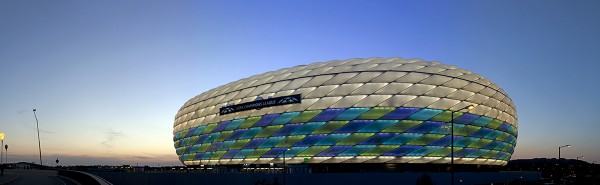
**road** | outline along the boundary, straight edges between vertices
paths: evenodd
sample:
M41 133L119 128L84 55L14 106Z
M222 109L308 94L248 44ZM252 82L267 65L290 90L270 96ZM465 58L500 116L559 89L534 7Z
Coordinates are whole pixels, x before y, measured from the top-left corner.
M33 184L40 185L63 185L74 184L66 179L58 177L58 172L54 170L30 170L12 169L10 170L6 170L5 173L15 174L19 175L17 179L7 184L14 185L29 185Z

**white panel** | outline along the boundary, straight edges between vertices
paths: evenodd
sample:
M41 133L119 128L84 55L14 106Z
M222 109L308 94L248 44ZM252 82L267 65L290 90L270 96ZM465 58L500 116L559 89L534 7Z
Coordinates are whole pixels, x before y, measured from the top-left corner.
M478 94L474 94L474 95L468 98L467 101L477 104L481 104L489 98L489 97L482 95Z
M438 109L445 110L449 109L460 102L459 100L450 99L444 98L442 98L429 105L427 108Z
M437 75L433 75L429 77L420 81L420 83L425 84L436 85L440 85L447 82L448 80L449 82L452 78L444 76Z
M379 64L368 63L364 63L366 64L360 64L355 66L351 69L349 70L354 71L366 71L378 65Z
M309 70L302 70L294 72L292 74L286 77L286 79L292 79L301 77L311 71Z
M478 93L480 94L490 97L494 95L497 91L492 89L488 87L485 88L481 91Z
M357 95L355 96L346 96L339 100L334 104L331 106L329 107L332 108L344 108L351 107L359 101L365 98L367 96L365 95Z
M289 81L279 81L281 82L277 82L273 84L270 88L264 91L264 93L269 93L276 92L280 90L289 83L291 82Z
M389 107L399 107L412 100L418 96L406 95L395 95L391 97L378 105L378 106Z
M234 99L238 99L246 97L249 93L255 89L255 87L251 87L251 88L244 89L233 98Z
M368 96L354 105L354 107L374 107L378 105L389 98L393 96L391 95L370 95Z
M275 77L274 76L268 75L267 75L264 77L259 79L254 85L260 85L264 84L271 79Z
M349 71L352 67L353 66L337 66L335 67L334 67L326 72L327 73L333 73L331 74L336 73L345 72Z
M275 75L275 77L268 81L267 82L267 83L271 83L283 80L284 79L288 76L292 74L288 72L289 73L286 73Z
M484 105L476 105L475 108L472 109L468 111L470 113L480 115L484 115L491 110L491 108Z
M256 110L249 116L251 117L258 116L262 116L266 114L267 114L272 111L275 107L266 107L268 108L264 108L257 110ZM278 106L277 108L279 108Z
M296 90L291 94L301 94L302 98L304 98L310 93L316 89L316 87L309 87L305 88L301 88Z
M305 98L318 98L323 97L329 93L334 89L335 89L340 86L338 85L330 85L326 86L322 86L318 87L313 91L305 96Z
M498 116L500 112L501 111L499 111L496 109L491 109L486 113L483 115L491 118L494 118L498 117ZM502 121L504 121L503 119Z
M426 67L422 68L421 68L415 71L427 73L438 73L442 71L444 71L447 69L443 69L438 67L431 66Z
M340 97L325 97L320 99L308 108L308 110L320 109L324 109L328 108L340 99L342 98Z
M434 88L425 93L425 95L435 97L445 97L451 94L456 91L458 90L456 89L440 86L438 86Z
M303 111L308 109L308 107L309 107L317 101L319 100L318 98L315 98L311 99L302 99L300 104L294 104L287 110L288 112L293 111Z
M402 91L401 94L416 95L421 95L430 90L436 87L437 86L431 85L419 84L415 84Z
M312 71L311 71L304 76L311 76L324 74L328 71L332 69L334 67L320 67L318 68L312 69Z
M480 75L471 73L472 74L465 74L458 77L458 78L463 79L470 81L475 81L481 78L481 76Z
M488 79L482 78L476 81L476 82L481 84L485 86L487 86L491 84L491 83Z
M292 95L292 93L296 90L287 90L285 91L280 91L274 94L273 97L280 97L285 96Z
M374 78L382 74L381 72L364 72L360 73L351 79L346 82L347 83L365 83L370 81Z
M357 89L352 92L351 95L368 95L372 94L381 88L387 85L387 83L367 83L361 86Z
M228 102L228 101L232 100L233 97L239 93L239 91L235 91L235 92L228 93L223 100L224 102Z
M386 72L382 74L371 80L371 82L380 82L385 83L392 82L401 77L407 74L406 72Z
M409 107L426 107L438 100L441 99L436 97L423 96L419 96L414 99L404 104L404 106Z
M391 95L398 94L405 89L413 85L414 84L406 83L391 83L383 87L374 93L375 94L389 94Z
M396 80L396 82L413 83L417 83L424 79L425 79L432 75L430 75L422 73L409 73L405 75Z
M450 70L446 70L439 73L437 74L451 76L453 77L457 77L460 76L464 74L461 70L455 69L448 69Z
M316 87L321 85L325 82L331 79L334 75L323 75L321 76L316 76L302 86L303 87Z
M462 88L463 90L467 90L468 91L477 93L478 92L484 89L486 87L476 83L471 83L467 85Z
M324 85L339 85L344 83L350 79L357 75L357 73L344 73L340 74L337 74L336 76L324 83Z
M259 86L255 88L252 92L251 92L246 96L256 96L263 93L265 90L269 88L272 84L265 84L260 86Z
M502 101L506 96L501 92L496 92L498 93L495 93L492 97L495 99Z
M397 67L392 70L403 71L414 71L424 67L426 66L411 64L404 64L402 65Z
M326 96L344 96L349 94L353 91L357 89L359 87L363 85L364 84L343 84L332 91Z
M284 90L293 90L297 89L303 85L311 79L313 78L311 77L307 77L305 78L301 78L293 80L293 81L283 88L281 89Z
M470 82L460 79L453 79L443 84L443 86L450 87L458 89L460 89L465 86L469 84Z
M492 108L496 107L499 103L499 101L493 98L491 98L487 99L486 101L484 101L483 105L489 106L490 107L494 107Z
M475 93L463 90L459 90L453 93L446 97L453 99L460 100L465 100L474 95Z
M390 63L384 63L370 69L371 70L389 70L397 67L403 64L392 62L388 62Z

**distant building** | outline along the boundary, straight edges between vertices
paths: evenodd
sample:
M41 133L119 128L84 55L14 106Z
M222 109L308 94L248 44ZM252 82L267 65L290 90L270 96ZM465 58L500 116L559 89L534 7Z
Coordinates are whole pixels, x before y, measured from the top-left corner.
M467 70L437 62L429 62L418 59L386 58L366 58L321 62L281 69L249 77L217 87L192 98L183 105L175 117L173 136L176 152L183 164L190 166L219 165L243 165L280 164L284 162L291 164L400 164L449 164L451 160L451 123L454 122L454 156L456 164L506 165L515 149L517 134L517 118L516 109L512 101L502 89L484 77ZM463 109L470 105L474 105L474 109Z

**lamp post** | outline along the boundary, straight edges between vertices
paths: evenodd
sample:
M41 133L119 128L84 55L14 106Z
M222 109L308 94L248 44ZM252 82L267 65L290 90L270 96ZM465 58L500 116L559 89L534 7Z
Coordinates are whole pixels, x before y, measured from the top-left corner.
M570 147L570 146L568 143L567 145L559 146L558 149L558 158L560 161L561 157L561 148L566 147Z
M283 156L283 184L285 185L286 183L286 172L287 174L286 165L286 151L291 150L288 148L287 147L285 151L284 149Z
M33 111L36 121L37 133L38 139L39 155L40 165L43 165L42 160L41 148L41 144L39 132L39 125L36 113L36 109L33 109Z
M7 164L8 162L8 157L7 159L8 153L8 145L6 145L8 144L4 145L5 151L6 149L5 160Z
M451 172L451 184L454 185L455 176L454 171L455 171L454 168L454 112L456 112L467 109L470 110L474 108L476 106L472 105L469 105L455 111L452 111L451 109L451 121L450 119L451 126L450 131L451 129L451 164L450 168Z
M3 165L4 163L2 158L3 154L3 150L0 149L0 165ZM0 138L2 145L0 145L0 147L4 145L3 142L5 135L4 133L0 133Z
M579 156L575 158L578 160L580 159L578 158L582 158L583 160L584 156Z

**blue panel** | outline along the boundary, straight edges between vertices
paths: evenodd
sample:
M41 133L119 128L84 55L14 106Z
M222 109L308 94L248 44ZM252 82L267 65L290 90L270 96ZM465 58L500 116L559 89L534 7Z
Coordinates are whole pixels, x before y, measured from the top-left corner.
M451 136L449 135L447 135L429 144L431 146L450 146L451 142Z
M226 152L221 158L222 159L229 159L233 158L236 154L240 152L240 150L230 150Z
M192 146L188 146L186 147L185 148L184 153L191 153Z
M213 152L217 150L223 143L224 142L213 142L207 150L209 152Z
M414 151L407 154L405 155L408 156L425 156L436 151L437 151L445 147L439 146L424 146L424 147Z
M384 129L398 122L398 120L377 120L366 126L357 131L357 132L362 133L375 133L380 132Z
M274 133L273 132L272 137L275 136L287 136L291 134L294 131L299 128L303 126L303 124L286 124L285 126L278 130Z
M494 139L498 137L503 134L503 132L498 130L494 130L489 134L487 135L483 138L490 139Z
M422 146L402 146L398 148L391 151L387 153L383 154L383 156L405 156L410 153L414 151L422 148Z
M283 157L285 153L285 155L286 158L293 157L294 157L301 152L307 149L309 147L292 147L290 148L284 153L283 153L277 157Z
M370 110L370 108L350 108L336 116L333 120L353 120L357 118L357 117Z
M309 135L307 136L303 139L295 144L293 145L298 147L307 146L311 146L323 139L328 135L324 134L319 134L317 135Z
M494 149L495 150L501 151L503 149L508 146L508 143L506 143L502 142L498 144Z
M504 123L500 125L497 129L497 130L506 131L507 131L507 130L510 126L511 125L506 122L504 122Z
M214 133L210 134L208 138L203 142L205 143L209 143L214 141L221 133L219 131L218 133Z
M323 111L318 115L314 117L311 121L318 122L324 122L329 121L335 117L339 114L345 111L345 109L326 109Z
M358 156L362 153L373 148L375 148L375 145L356 145L351 148L346 150L338 155L339 156Z
M400 107L402 108L397 108L397 109L387 114L380 118L381 119L403 119L422 109L416 108L410 108Z
M509 157L509 154L504 152L500 152L493 157L495 159L503 159L507 157L508 155Z
M430 109L421 109L421 110L409 116L408 115L408 119L413 120L428 120L439 114L443 112L442 110Z
M285 138L284 136L279 136L281 137L270 137L257 148L273 148L275 146Z
M512 144L515 144L513 142L517 139L513 136L511 135L506 139L505 138L504 142Z
M204 135L200 135L199 138L194 144L199 144L204 143L204 142L209 135L207 134L202 134Z
M454 141L455 141L454 144L455 147L465 147L472 143L476 142L477 141L481 139L477 138L469 137L455 136Z
M358 144L365 145L379 145L389 140L394 137L398 136L400 134L390 133L378 133L370 137L364 141Z
M456 158L457 157L465 157L470 154L477 151L477 149L471 148L463 148L463 149L458 151L454 153L454 157Z
M452 124L450 123L444 123L444 124L437 128L429 132L429 133L434 134L451 134L450 131ZM455 124L455 130L457 130L461 127L457 127L458 125L465 126L461 124Z
M212 155L214 155L215 152L207 152L203 155L202 160L209 160L210 159Z
M197 127L193 127L195 128L190 128L187 133L184 137L189 137L193 135Z
M239 119L231 121L231 123L223 130L233 130L239 127L239 125L240 125L246 120L244 119Z
M473 125L480 126L484 126L486 125L494 119L488 117L482 116L478 118L472 122L470 123Z
M240 159L244 158L250 154L255 150L253 149L244 149L242 150L236 154L233 158L236 159Z
M201 153L196 153L194 157L194 160L201 160L202 156L206 153L203 152L199 152Z
M249 129L246 133L241 136L240 139L245 139L252 138L262 131L262 128L258 127L253 128Z
M494 140L493 141L482 147L482 149L489 149L491 150L495 148L502 143L502 142Z
M428 133L433 130L441 127L445 123L439 122L426 121L414 127L406 131L406 132L411 133Z
M327 136L327 137L320 141L315 144L315 145L320 146L327 146L334 145L339 141L349 136L351 134L347 133L345 134L331 134Z
M402 145L411 141L423 135L424 134L408 133L403 133L396 136L385 142L384 143L384 144L391 145Z
M235 140L239 139L239 137L243 135L248 129L242 129L238 130L233 131L233 133L229 136L228 137L226 140L227 141Z
M268 114L266 115L265 115L258 121L254 124L254 127L261 127L266 126L273 122L274 120L280 116L280 114Z
M321 126L325 124L325 122L307 122L309 123L305 123L304 125L293 132L292 131L292 135L306 135L311 133L315 130Z
M493 132L493 130L488 128L484 128L486 127L482 128L470 134L469 136L474 137L483 137Z
M272 149L268 151L262 156L260 157L265 158L274 158L282 154L286 149L287 148L272 148Z
M287 112L282 114L271 123L271 125L276 125L285 124L287 123L301 113L299 112Z
M457 123L462 123L467 124L472 122L481 116L473 114L467 113L462 114L464 115L459 116L459 117L454 119L454 122Z
M256 148L268 139L266 138L256 138L254 139L253 139L248 143L244 146L243 145L243 149L251 149Z
M226 141L217 149L220 151L224 151L229 149L235 142L236 141Z
M222 122L217 125L211 132L213 133L223 131L223 129L225 129L230 122L231 121L224 121L226 122Z
M340 128L334 131L334 133L353 133L362 128L368 125L374 121L370 120L353 120L348 123Z
M316 155L316 156L321 157L328 157L335 156L344 151L353 147L349 146L332 146L324 151Z
M206 125L202 126L196 127L196 129L193 134L195 136L201 135L201 134L204 130L206 127Z

